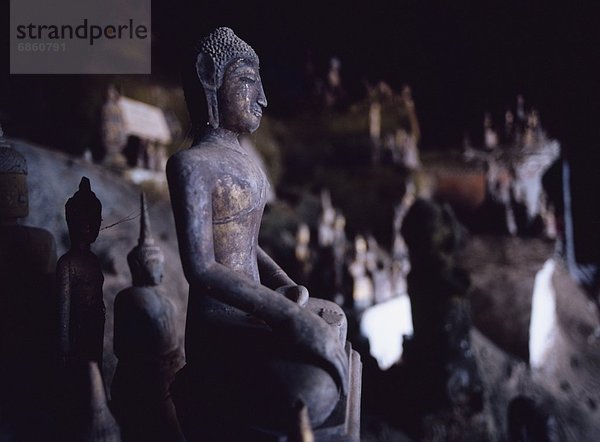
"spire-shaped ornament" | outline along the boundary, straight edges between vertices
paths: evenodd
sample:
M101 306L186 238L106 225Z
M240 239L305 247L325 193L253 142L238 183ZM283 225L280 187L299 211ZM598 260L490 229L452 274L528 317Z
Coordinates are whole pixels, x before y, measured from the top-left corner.
M138 246L154 246L154 240L152 236L150 224L150 220L148 214L146 199L144 193L140 193L141 208L141 212L140 233L138 241Z
M147 286L155 286L161 283L164 267L164 256L160 248L156 245L152 236L145 195L142 193L140 197L141 208L140 227L140 232L138 240L138 245L133 248L127 257L128 262L132 276L133 285L138 287Z

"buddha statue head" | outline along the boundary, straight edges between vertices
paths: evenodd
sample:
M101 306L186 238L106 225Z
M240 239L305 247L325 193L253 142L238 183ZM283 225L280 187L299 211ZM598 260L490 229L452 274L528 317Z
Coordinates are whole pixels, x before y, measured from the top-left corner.
M0 126L0 220L5 221L16 221L16 219L26 217L29 211L28 203L27 168L27 164L25 158L13 148L12 144L8 143L4 138L2 129Z
M78 190L67 202L65 206L65 211L69 234L72 246L78 244L84 245L93 243L98 236L102 219L101 216L102 206L99 200L91 189L90 180L86 177L82 177Z
M230 28L221 27L216 29L201 40L196 54L195 67L196 74L204 90L208 111L208 125L215 129L221 127L237 133L252 133L258 128L262 114L262 108L268 106L259 73L259 60L254 50L246 43L234 34ZM193 113L190 101L194 101L196 97L191 97L190 91L186 91L186 99L190 108L190 113Z
M138 245L133 248L127 257L128 262L132 276L133 285L137 287L154 286L159 285L163 277L164 263L164 256L160 248L154 242L150 229L150 223L144 194L142 192L141 197L141 209L140 232L138 241Z

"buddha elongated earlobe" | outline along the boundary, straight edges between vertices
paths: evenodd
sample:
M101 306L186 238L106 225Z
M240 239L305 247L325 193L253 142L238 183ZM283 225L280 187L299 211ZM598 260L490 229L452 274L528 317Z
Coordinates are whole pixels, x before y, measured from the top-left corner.
M215 129L219 127L219 116L217 95L216 91L206 91L206 97L208 109L208 123L211 127Z
M217 73L215 64L211 57L201 52L197 54L196 67L196 71L199 79L204 89L208 110L208 122L211 127L215 128L219 128L219 118L217 94L218 83L217 78Z

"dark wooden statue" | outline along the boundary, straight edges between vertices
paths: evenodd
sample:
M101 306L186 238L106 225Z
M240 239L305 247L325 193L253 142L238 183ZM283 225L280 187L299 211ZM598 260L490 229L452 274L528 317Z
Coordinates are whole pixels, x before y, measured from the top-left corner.
M78 191L66 203L65 210L71 245L69 251L58 260L56 272L58 288L59 323L59 361L62 368L72 368L79 369L86 366L88 361L95 361L102 367L105 308L102 291L104 278L98 258L91 250L91 245L97 238L101 222L101 203L92 191L89 179L83 176Z
M43 420L44 399L49 393L50 368L54 365L52 359L54 353L53 338L55 325L49 312L53 311L52 291L54 271L56 264L56 248L53 236L46 230L22 225L21 221L29 214L27 175L28 171L26 160L4 139L0 127L0 273L2 277L2 287L0 291L0 421L14 430L16 439L35 440L40 438L38 416ZM0 429L0 439L11 438Z
M348 368L350 351L345 351L346 319L340 308L335 304L309 297L306 288L297 285L259 246L257 240L269 184L263 172L238 142L239 135L254 132L259 126L263 110L267 104L259 71L259 60L253 49L227 28L218 28L202 40L195 60L196 80L204 89L208 110L208 123L192 147L172 155L166 167L184 274L190 284L186 328L186 366L177 376L173 390L178 417L188 441L249 438L244 431L250 428L286 432L291 411L300 397L305 401L313 428L324 423L348 388ZM199 100L192 87L186 87L186 97L191 113L200 107Z
M133 285L117 294L114 305L114 351L119 360L112 384L112 407L121 426L123 439L127 441L182 441L183 437L180 431L169 389L175 374L183 365L184 357L176 336L175 308L172 302L157 291L163 277L164 257L160 248L155 244L151 234L149 218L143 194L141 200L141 226L138 244L128 255L128 261L132 276Z
M471 348L470 334L472 325L468 298L470 283L469 275L459 265L459 253L462 237L462 229L449 206L441 206L432 201L417 199L406 214L401 230L409 250L411 269L407 279L415 336L405 341L403 358L407 369L405 376L413 379L406 395L411 402L412 413L441 413L440 410L451 409L453 422L469 435L475 434L480 428L476 418L483 408L483 388L474 354Z

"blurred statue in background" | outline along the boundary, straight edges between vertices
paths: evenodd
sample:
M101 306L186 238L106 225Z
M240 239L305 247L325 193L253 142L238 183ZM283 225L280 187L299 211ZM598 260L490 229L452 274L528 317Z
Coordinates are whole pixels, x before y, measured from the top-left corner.
M265 432L285 434L289 425L289 418L299 398L303 399L316 432L337 407L359 403L359 384L348 386L349 362L355 376L359 376L358 356L346 346L346 317L336 304L308 297L306 288L296 285L278 265L259 247L257 239L269 184L264 173L239 143L239 134L254 132L259 126L263 109L267 104L259 72L259 60L253 49L227 28L218 28L201 41L195 62L196 82L186 86L186 97L194 123L199 126L203 121L194 121L200 97L191 92L198 80L203 87L208 109L208 125L191 148L172 155L166 167L183 269L190 286L186 327L186 366L178 373L172 389L178 417L188 441L252 438L247 433ZM342 408L342 417L323 431L344 432L350 427L358 439L358 408L346 407L353 410L349 418Z
M419 379L420 390L418 394L428 398L426 406L430 412L450 406L466 419L481 411L483 406L482 387L470 342L471 319L469 302L466 298L470 287L469 275L458 265L457 256L462 238L462 227L455 218L449 206L440 206L433 202L417 198L406 214L401 230L409 250L411 270L408 276L408 291L411 303L414 337L405 342L404 360L412 366Z
M312 270L313 266L314 257L310 247L310 227L305 223L300 223L298 226L295 238L296 242L294 253L295 257L296 272L295 273L301 282L306 282Z
M407 295L407 284L406 279L410 269L410 262L408 248L401 233L401 229L405 218L408 211L414 202L416 197L416 188L411 180L407 185L406 191L400 203L395 209L394 213L393 228L392 267L392 281L394 295Z
M184 358L176 336L174 318L175 307L169 299L158 292L156 288L162 281L164 265L164 256L152 237L145 199L142 193L141 200L141 225L138 243L127 256L133 285L117 294L114 305L114 352L119 360L112 384L112 407L121 425L124 440L139 441L183 441L169 389L176 372L183 366Z
M315 264L308 284L324 298L335 301L339 305L344 304L344 269L347 241L345 233L345 217L333 207L329 190L323 189L320 196L321 204L321 210L318 222L318 240Z
M373 304L374 296L374 290L373 283L367 271L367 242L362 235L356 235L354 243L354 258L349 265L349 272L353 279L352 299L354 308L359 310L363 310Z
M105 314L105 307L103 299L103 285L104 279L99 260L91 250L91 245L97 238L102 220L101 215L102 205L91 189L89 178L83 177L80 182L79 189L66 203L65 210L71 245L69 250L58 261L56 272L58 289L59 325L59 363L62 369L82 371L89 361L96 361L100 367L102 363Z
M494 129L491 114L489 113L485 113L484 118L484 144L486 149L491 150L495 149L498 145L498 137L496 132Z
M324 100L326 108L331 108L340 105L346 97L346 93L341 81L341 60L336 57L330 57L329 68L327 73L324 91Z
M126 159L122 152L127 143L127 136L124 119L119 103L120 95L115 86L111 84L108 88L107 93L106 101L102 108L102 141L105 152L105 156L103 161L105 165L121 168L126 166Z
M392 263L391 258L385 250L381 248L372 234L368 234L367 239L366 266L373 283L373 303L379 303L384 302L393 297L393 291L391 275L391 271Z

